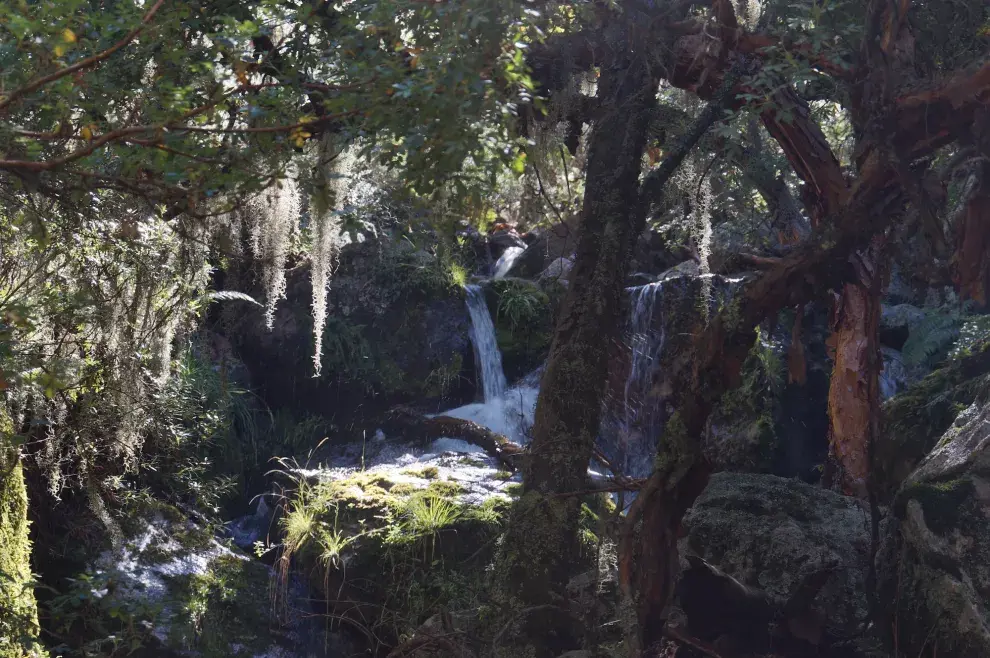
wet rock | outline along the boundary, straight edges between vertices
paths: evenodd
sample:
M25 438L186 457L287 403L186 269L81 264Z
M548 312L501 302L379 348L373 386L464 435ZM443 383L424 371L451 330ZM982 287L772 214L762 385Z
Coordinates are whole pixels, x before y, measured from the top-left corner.
M528 246L525 252L516 261L513 267L507 274L509 276L532 279L537 277L543 271L554 261L561 258L571 259L577 243L577 235L578 219L575 217L563 223L557 223L550 227L539 231L533 231L532 235L536 236Z
M101 616L124 623L128 628L126 641L155 651L153 655L226 656L241 658L259 658L266 656L329 655L317 647L338 645L335 638L326 638L322 629L310 625L299 606L305 594L288 585L278 610L273 607L269 593L274 574L270 568L244 553L220 543L209 531L185 518L180 512L164 504L156 504L130 520L117 548L100 555L87 575L76 581L80 596L95 624Z
M787 600L810 575L826 570L833 572L816 597L816 605L825 615L827 628L837 635L849 634L866 618L867 610L864 585L870 550L868 511L857 501L802 482L769 475L720 473L713 476L708 487L685 517L684 526L685 536L678 546L682 555L696 555L747 586L755 588L775 598Z
M278 306L272 331L265 328L260 313L245 313L243 308L225 308L222 326L234 349L255 377L259 395L269 407L289 409L297 413L333 415L337 427L361 426L395 404L429 400L448 407L472 399L474 391L468 317L463 292L448 264L430 254L384 238L380 241L348 245L341 253L339 266L332 277L328 297L328 320L324 335L321 378L314 378L310 272L306 265L289 272L286 297ZM240 285L229 281L231 288L251 291L249 279Z
M895 517L885 537L880 569L881 581L881 600L889 603L884 611L887 619L886 628L894 629L892 639L905 655L926 657L955 658L990 655L990 395L984 390L979 399L959 415L935 448L903 484L895 500Z
M925 318L925 312L916 306L910 304L903 303L895 305L883 305L881 313L881 328L891 329L900 327L904 327L909 329Z

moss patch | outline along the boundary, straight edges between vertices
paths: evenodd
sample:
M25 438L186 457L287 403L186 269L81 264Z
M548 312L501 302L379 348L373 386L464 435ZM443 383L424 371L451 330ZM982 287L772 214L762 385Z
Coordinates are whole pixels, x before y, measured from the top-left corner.
M204 658L249 657L264 651L273 644L271 605L269 597L269 571L261 564L234 554L225 554L213 559L204 573L172 578L169 583L170 595L176 610L169 630L168 644L178 650L193 650Z
M39 655L36 643L38 628L37 607L33 590L30 557L31 546L28 535L27 496L21 463L15 451L7 447L11 427L4 411L0 406L0 658L21 658L25 656Z
M554 306L549 295L532 282L518 279L500 279L492 281L486 290L486 300L495 325L497 339L507 377L511 380L529 373L545 360L551 343L554 326Z
M282 524L283 530L294 537L291 554L297 572L309 575L314 589L325 592L328 599L353 602L339 608L330 603L331 613L352 616L380 637L396 640L411 633L431 615L441 610L470 610L479 608L487 593L485 565L491 560L509 501L498 496L476 505L464 503L462 486L456 482L423 478L416 481L407 478L422 476L424 469L412 469L391 476L358 472L340 480L301 485ZM298 517L303 520L291 522L304 530L289 528L289 517Z
M950 362L901 394L887 402L883 410L882 434L876 448L876 473L885 499L889 500L903 481L917 465L933 448L961 411L965 410L977 397L990 386L990 343L980 347L964 358Z

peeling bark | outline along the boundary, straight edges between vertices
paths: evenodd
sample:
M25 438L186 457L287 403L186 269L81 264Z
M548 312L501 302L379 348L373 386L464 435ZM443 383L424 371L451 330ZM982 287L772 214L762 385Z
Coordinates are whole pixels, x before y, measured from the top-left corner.
M976 183L966 200L959 218L960 225L957 229L957 241L952 263L953 281L962 296L974 300L982 306L987 306L987 297L990 286L990 165L984 160L977 165Z
M841 484L844 493L863 499L867 498L870 473L869 446L874 437L875 421L879 412L879 373L882 363L880 355L879 330L881 299L880 263L882 246L878 239L870 247L850 259L858 280L846 284L836 303L833 318L833 332L828 345L834 353L833 371L829 393L830 451L840 469Z

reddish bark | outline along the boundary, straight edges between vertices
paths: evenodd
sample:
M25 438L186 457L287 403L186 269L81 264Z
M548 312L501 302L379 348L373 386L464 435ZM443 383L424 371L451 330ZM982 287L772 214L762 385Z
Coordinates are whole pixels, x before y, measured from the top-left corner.
M972 299L986 307L988 290L990 286L990 165L983 161L978 167L976 184L966 200L960 219L956 248L952 261L954 282L963 297Z
M867 498L870 469L869 447L873 436L873 426L880 404L878 378L881 364L879 348L880 290L879 270L881 243L875 240L871 248L858 253L850 260L858 280L846 284L836 303L833 318L833 334L829 339L829 346L834 353L834 363L829 395L830 441L831 453L841 471L841 482L844 493L862 498Z

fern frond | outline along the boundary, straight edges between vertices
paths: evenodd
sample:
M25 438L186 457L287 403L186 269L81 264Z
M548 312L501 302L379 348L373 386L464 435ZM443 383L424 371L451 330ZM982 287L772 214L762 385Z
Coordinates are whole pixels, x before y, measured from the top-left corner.
M960 335L960 329L962 322L958 312L953 311L948 313L932 312L912 327L909 336L902 349L904 361L907 365L915 367L922 366L931 366L948 352Z

